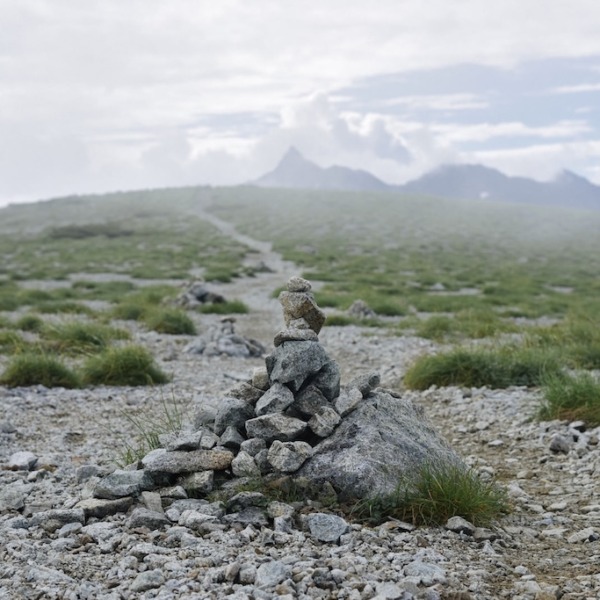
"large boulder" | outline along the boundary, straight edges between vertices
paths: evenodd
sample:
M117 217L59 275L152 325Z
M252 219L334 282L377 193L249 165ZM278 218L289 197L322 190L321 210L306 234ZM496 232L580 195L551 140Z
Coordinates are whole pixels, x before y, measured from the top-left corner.
M394 396L386 390L378 389L360 403L355 410L345 417L331 435L315 446L313 456L306 461L295 476L306 477L317 485L330 482L338 492L340 499L363 498L392 493L403 478L415 478L424 465L454 464L464 466L459 457L435 430L424 415L422 410L410 400Z

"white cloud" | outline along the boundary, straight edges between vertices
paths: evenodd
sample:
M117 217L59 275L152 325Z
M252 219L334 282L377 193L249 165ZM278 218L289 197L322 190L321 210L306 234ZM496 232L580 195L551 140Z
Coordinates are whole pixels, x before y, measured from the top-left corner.
M585 83L587 84L582 84L567 86L559 86L551 89L549 93L560 94L571 94L593 92L600 91L600 83Z

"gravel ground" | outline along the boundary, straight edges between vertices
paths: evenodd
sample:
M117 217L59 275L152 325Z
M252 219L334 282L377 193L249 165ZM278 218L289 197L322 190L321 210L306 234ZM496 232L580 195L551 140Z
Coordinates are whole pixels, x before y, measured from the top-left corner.
M600 472L600 429L585 431L581 423L537 422L532 418L539 403L538 392L520 388L504 390L448 388L405 393L424 407L427 415L460 455L484 477L494 477L509 490L514 512L486 530L456 532L445 528L410 528L394 521L375 528L352 524L336 543L318 541L304 526L298 511L294 527L284 532L270 523L262 526L231 524L201 534L177 521L156 530L136 525L125 512L85 523L69 522L51 532L36 515L50 509L69 509L90 492L81 467L95 464L103 473L115 469L115 460L137 432L128 416L160 415L165 404L181 403L186 423L192 421L196 405L215 402L238 381L248 379L254 367L264 364L263 360L188 355L182 349L194 338L147 333L130 324L136 340L151 349L162 368L173 375L172 383L160 388L101 387L83 390L30 388L0 390L0 598L128 599L133 598L323 598L524 599L600 599L600 503L598 479ZM386 336L386 331L354 327L325 328L319 338L330 356L340 363L343 382L358 374L377 369L384 385L400 391L402 373L416 356L436 346L419 338ZM281 309L270 293L296 271L264 245L254 241L255 255L276 271L213 288L230 299L244 299L252 311L237 318L236 331L271 346L272 336L282 325ZM20 451L32 453L38 460L27 470L6 470L11 456ZM193 315L200 332L219 321L214 315ZM222 230L235 237L236 232L221 222Z

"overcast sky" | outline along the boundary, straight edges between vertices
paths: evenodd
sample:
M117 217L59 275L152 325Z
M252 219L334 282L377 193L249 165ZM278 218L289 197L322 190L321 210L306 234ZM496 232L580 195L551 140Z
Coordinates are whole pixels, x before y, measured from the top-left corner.
M238 184L271 170L291 144L320 165L340 164L367 169L388 182L401 183L446 162L479 162L507 172L546 180L565 167L600 184L600 6L599 0L371 0L0 0L0 204L67 194L190 184Z

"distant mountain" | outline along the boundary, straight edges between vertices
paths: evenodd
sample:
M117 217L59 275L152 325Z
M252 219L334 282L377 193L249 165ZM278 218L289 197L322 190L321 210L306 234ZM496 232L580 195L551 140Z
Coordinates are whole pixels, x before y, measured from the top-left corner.
M370 191L384 191L392 188L371 174L365 171L352 169L340 166L334 166L327 168L323 168L304 158L296 148L291 147L281 160L274 170L253 181L252 184L262 187L272 187L306 189L316 189Z
M428 195L452 199L471 199L487 201L559 206L600 210L600 188L582 177L565 170L554 181L542 182L522 177L510 177L494 169L477 164L445 165L403 185L389 185L366 171L337 166L323 168L308 160L295 148L291 147L273 171L250 183L257 186L302 189L368 191L385 191Z
M396 188L404 192L422 194L455 199L477 199L492 201L546 205L556 205L575 208L600 209L600 187L569 171L563 171L554 181L540 182L522 177L509 177L496 170L480 165L444 165L414 180Z

